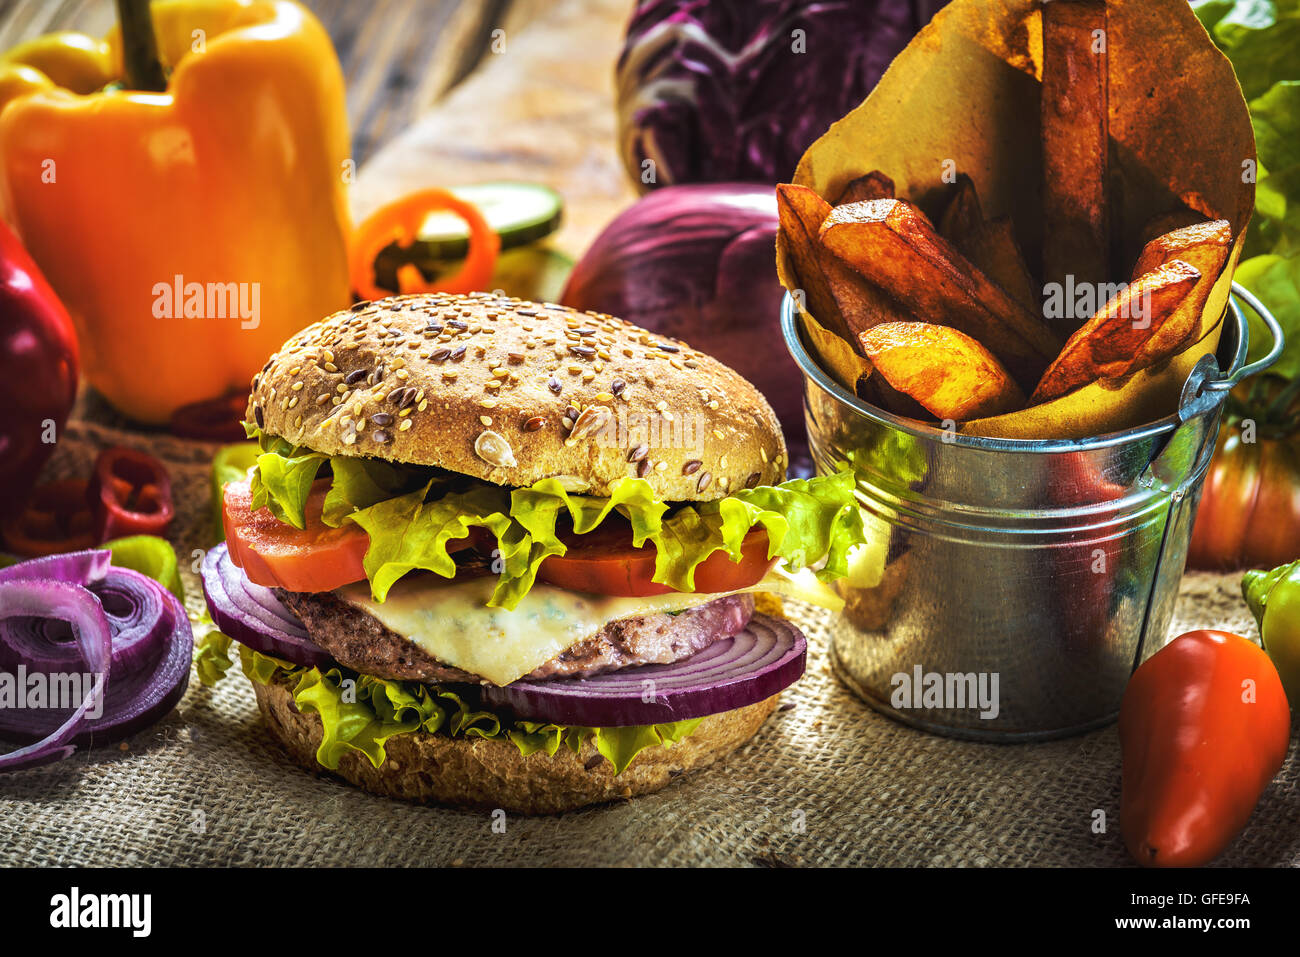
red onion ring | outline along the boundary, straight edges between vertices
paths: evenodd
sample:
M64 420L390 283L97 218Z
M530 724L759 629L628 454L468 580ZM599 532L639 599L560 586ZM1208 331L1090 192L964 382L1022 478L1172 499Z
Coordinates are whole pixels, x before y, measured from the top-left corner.
M331 660L327 653L311 641L301 622L270 588L252 583L230 559L226 543L208 550L200 567L204 594L214 623L225 634L256 651L300 665L319 666Z
M482 687L483 703L512 710L517 718L574 726L611 727L667 723L726 712L762 701L794 683L805 671L807 644L802 632L786 620L755 613L746 628L731 637L717 641L695 655L672 664L640 666L586 678L515 682L505 687Z
M178 599L157 582L129 569L111 566L108 551L92 550L37 559L0 570L0 667L50 679L71 673L91 676L92 684L81 704L64 717L58 708L0 708L0 738L29 743L0 757L0 771L26 768L65 758L79 746L94 746L120 740L155 722L179 701L187 687L193 644L190 622Z

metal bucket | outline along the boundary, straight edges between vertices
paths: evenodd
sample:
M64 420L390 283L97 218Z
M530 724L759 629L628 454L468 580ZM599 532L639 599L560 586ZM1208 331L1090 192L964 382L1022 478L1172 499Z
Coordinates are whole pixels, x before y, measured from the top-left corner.
M1166 641L1203 479L1212 455L1227 389L1277 359L1283 338L1275 320L1249 293L1234 284L1234 292L1260 315L1276 340L1268 356L1246 366L1248 325L1235 303L1230 302L1216 356L1203 356L1188 377L1177 414L1144 426L1084 440L1009 440L960 435L884 412L857 399L818 367L804 344L790 296L782 307L782 327L788 348L802 370L810 451L819 474L853 465L869 544L854 554L849 578L838 584L847 605L832 627L831 664L842 681L873 707L917 728L963 738L1012 741L1060 737L1114 721L1132 669Z

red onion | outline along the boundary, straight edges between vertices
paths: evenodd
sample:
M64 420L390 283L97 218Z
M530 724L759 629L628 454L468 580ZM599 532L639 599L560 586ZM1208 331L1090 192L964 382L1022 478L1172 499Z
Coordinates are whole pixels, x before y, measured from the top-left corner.
M256 651L300 665L319 666L328 661L330 656L310 640L301 622L270 588L255 584L230 560L227 545L223 543L207 551L201 566L203 589L213 621L223 633Z
M764 394L778 416L794 461L805 454L806 444L802 402L802 377L784 345L778 321L783 290L775 272L775 238L778 219L772 186L737 182L666 187L650 193L615 218L597 238L573 270L561 299L564 305L610 313L654 332L682 340L734 368Z
M807 647L805 636L786 620L755 613L746 628L730 638L719 640L691 657L672 664L635 667L587 678L516 682L504 687L484 686L482 696L486 705L510 708L518 718L573 726L610 727L667 723L725 712L760 702L789 686L804 673Z
M30 767L67 757L78 746L92 746L120 740L155 722L179 701L187 687L193 644L190 622L178 599L156 581L128 569L111 566L109 551L93 550L35 559L0 570L0 666L12 675L43 676L51 687L58 676L81 675L91 683L80 705L68 712L65 707L0 708L0 737L30 744L0 756L0 770ZM26 683L15 680L17 694L26 694Z

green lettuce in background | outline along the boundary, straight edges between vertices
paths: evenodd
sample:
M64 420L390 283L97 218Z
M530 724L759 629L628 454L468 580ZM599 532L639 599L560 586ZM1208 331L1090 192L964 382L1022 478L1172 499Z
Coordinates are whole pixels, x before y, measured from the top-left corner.
M316 756L321 766L337 771L340 759L348 752L362 753L376 769L386 760L385 742L398 735L421 732L459 738L477 737L492 740L510 740L524 757L541 750L553 756L562 744L579 754L583 743L591 738L598 752L613 764L615 775L622 773L642 749L675 744L694 732L702 718L658 725L609 728L573 727L519 720L507 727L495 712L472 709L459 694L441 687L361 675L337 665L326 670L298 666L240 646L241 669L250 680L264 686L281 679L293 687L294 701L301 712L319 714L324 731Z
M1193 0L1192 6L1217 46L1231 60L1250 110L1258 154L1255 209L1235 279L1261 299L1281 325L1289 344L1270 374L1292 381L1300 380L1300 0ZM1251 325L1251 359L1260 357L1272 340L1260 322L1247 310Z

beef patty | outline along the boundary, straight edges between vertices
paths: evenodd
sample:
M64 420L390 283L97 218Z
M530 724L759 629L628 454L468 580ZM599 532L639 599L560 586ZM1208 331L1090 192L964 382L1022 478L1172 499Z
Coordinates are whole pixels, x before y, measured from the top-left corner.
M674 615L662 613L610 622L595 634L582 640L525 676L529 680L595 675L637 665L671 663L693 655L721 638L732 636L746 626L754 610L754 599L751 593L723 597ZM276 588L277 594L304 623L312 641L343 665L357 672L383 678L434 683L484 683L480 677L442 663L404 636L391 630L371 614L329 593L295 593Z

